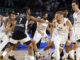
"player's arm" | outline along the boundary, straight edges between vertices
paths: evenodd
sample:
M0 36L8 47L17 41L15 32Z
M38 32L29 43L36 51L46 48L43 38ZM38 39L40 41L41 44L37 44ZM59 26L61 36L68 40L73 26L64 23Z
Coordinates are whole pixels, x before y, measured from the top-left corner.
M5 25L6 27L9 22L7 18L6 17L4 24L5 22Z
M6 34L7 34L13 30L16 23L14 22L12 23L13 22L8 22L6 27L5 30ZM11 23L13 25L10 27Z
M52 24L50 24L50 38L52 38L53 30L54 30L55 22L52 22Z
M69 32L68 37L70 40L70 37L72 33L72 25L69 19L68 18L66 25L67 23L68 28L69 26Z
M10 27L10 31L14 31L13 30L16 24L16 22L11 22L12 26Z
M50 27L48 25L46 31L47 29L50 33Z
M71 29L72 29L72 24L68 18L67 22L67 26Z
M10 30L9 31L10 26L9 28L10 24L10 22L7 22L6 25L5 32L7 35Z
M45 20L38 18L36 18L32 16L30 16L30 20L40 22L42 23L46 23L50 24L50 23L45 21Z
M3 24L3 16L1 16L1 24Z

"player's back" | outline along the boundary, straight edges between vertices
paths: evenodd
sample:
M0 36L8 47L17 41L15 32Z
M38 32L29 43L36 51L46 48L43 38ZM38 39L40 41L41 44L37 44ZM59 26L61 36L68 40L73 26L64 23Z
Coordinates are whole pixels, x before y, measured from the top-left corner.
M22 32L25 33L25 26L27 19L26 15L27 17L27 15L23 13L24 14L20 14L17 18L16 25L14 29L15 32L17 30Z

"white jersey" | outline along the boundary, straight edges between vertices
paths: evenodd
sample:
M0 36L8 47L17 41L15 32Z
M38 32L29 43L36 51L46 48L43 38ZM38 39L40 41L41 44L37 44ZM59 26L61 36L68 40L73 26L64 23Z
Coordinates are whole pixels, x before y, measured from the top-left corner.
M48 24L44 23L41 23L40 31L44 33L46 32L46 27L47 29ZM48 20L45 21L48 22ZM38 26L38 23L37 24ZM37 28L38 30L38 27Z
M3 17L3 21L4 21L10 17L8 15L7 17Z
M74 24L78 22L80 22L80 9L76 14L76 12L73 14Z
M2 24L1 20L0 19L0 31L4 31L5 27L4 20Z
M57 34L62 35L68 34L68 26L66 26L66 23L68 19L66 18L64 18L63 23L60 24L56 22L55 24L56 24L54 29L53 34Z
M45 34L44 35L43 37L37 30L38 29L38 25L36 31L34 35L33 40L35 40L35 43L38 43L42 37L42 41L47 41L48 40L47 37L48 37L46 33L46 31L48 24L44 23L41 23L40 31ZM48 20L45 21L48 22ZM39 25L39 23L36 24Z
M57 43L57 45L60 44L58 45L63 44L65 44L68 38L69 27L66 25L66 23L68 19L66 18L65 17L63 21L60 25L55 19L55 25L53 31L53 33L51 41L54 41L55 46Z
M72 42L76 42L79 38L80 40L80 23L79 25L80 21L80 9L79 11L74 13L73 15L74 23L72 30L72 34L71 38ZM79 22L79 23L78 24L78 22Z

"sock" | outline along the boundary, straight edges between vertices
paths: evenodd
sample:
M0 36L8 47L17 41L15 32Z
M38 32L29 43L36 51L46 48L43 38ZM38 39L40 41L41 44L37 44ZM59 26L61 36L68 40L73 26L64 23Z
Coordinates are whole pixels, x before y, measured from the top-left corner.
M29 58L30 60L34 60L34 56L29 56Z
M40 56L40 53L39 52L35 52L36 56Z
M12 49L10 52L10 56L14 56L13 51Z
M8 51L4 51L2 55L4 58L6 56L7 52Z
M69 55L74 59L75 59L74 56L74 52L76 51L73 50L69 52Z
M67 54L65 50L64 52L64 56L61 58L63 59L67 58L69 54L68 53Z
M42 52L45 50L43 49L39 50Z
M76 51L76 60L80 60L80 48L77 48Z

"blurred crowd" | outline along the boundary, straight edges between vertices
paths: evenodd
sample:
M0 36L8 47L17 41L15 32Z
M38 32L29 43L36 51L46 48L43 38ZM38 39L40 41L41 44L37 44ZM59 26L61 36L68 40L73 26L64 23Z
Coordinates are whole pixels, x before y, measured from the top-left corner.
M46 11L44 10L50 11L54 11L58 9L59 10L61 8L65 7L69 9L70 11L71 7L71 4L73 0L0 0L0 7L14 8L23 8L24 6L28 6L29 7L34 11L41 11L39 10ZM79 1L80 3L80 0L76 0Z

